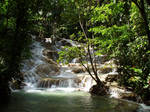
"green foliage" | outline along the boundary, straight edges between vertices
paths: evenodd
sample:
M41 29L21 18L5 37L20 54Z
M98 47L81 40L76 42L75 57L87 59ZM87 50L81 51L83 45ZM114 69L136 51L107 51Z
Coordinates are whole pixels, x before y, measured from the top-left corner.
M84 43L84 47L88 45L94 46L95 53L91 55L107 55L108 58L115 58L118 65L118 71L120 75L120 84L127 86L132 87L135 92L139 94L143 93L142 97L145 98L147 97L148 93L150 93L149 75L150 71L150 55L148 46L149 44L145 27L143 27L145 21L144 20L138 6L133 2L123 1L119 1L116 3L112 2L114 1L104 2L101 7L97 5L93 2L88 2L90 3L85 2L81 5L82 0L74 3L78 10L72 10L75 15L76 20L66 16L70 22L75 20L81 22L81 23L85 29L88 39L86 39L83 31L78 25L73 31L70 35L71 38L81 43ZM68 61L69 63L70 57L74 58L76 57L83 58L80 53L87 58L86 52L80 52L84 48L77 49L71 47L67 47L67 50L65 47L65 51L60 52L60 56L61 60L65 59L65 60L69 59ZM150 22L148 18L150 17L149 13L149 6L145 5L145 9L147 16L148 23ZM76 12L81 16L78 19ZM66 14L70 14L70 12L66 12Z
M67 46L63 48L65 49L59 52L59 58L58 62L61 62L67 64L73 60L75 58L80 58L80 54L81 56L82 54L83 53L81 49L77 47L69 47Z

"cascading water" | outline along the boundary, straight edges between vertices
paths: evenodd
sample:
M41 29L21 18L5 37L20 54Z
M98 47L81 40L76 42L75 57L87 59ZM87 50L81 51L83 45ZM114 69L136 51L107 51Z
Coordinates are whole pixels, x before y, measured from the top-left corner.
M32 58L28 60L25 60L23 63L24 67L23 65L22 71L24 75L24 79L25 83L26 84L25 89L29 89L30 87L32 89L36 87L36 85L37 81L41 78L36 74L35 70L38 65L43 64L45 63L42 61L43 56L42 52L44 48L43 48L39 42L35 41L32 45L31 48L32 48L31 52L32 54Z
M59 90L65 90L69 91L78 90L84 90L88 91L91 86L92 86L92 82L93 82L91 78L87 77L82 77L82 79L72 72L68 66L62 66L60 69L60 73L51 73L49 76L49 70L51 66L46 66L49 65L49 64L46 59L47 57L43 55L43 51L45 48L40 44L41 43L36 41L32 44L31 48L32 48L31 52L32 54L32 58L28 60L25 60L23 63L22 73L24 74L24 81L26 85L24 88L26 90L44 89ZM56 65L52 65L52 67L54 66Z

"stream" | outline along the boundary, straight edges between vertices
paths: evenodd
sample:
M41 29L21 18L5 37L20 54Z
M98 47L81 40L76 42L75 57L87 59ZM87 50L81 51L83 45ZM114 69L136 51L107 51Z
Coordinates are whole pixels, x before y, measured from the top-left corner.
M24 66L22 70L23 73L25 78L24 82L26 85L23 90L14 90L11 98L9 103L3 107L0 112L150 112L149 109L145 108L139 104L132 102L108 97L96 96L91 96L88 92L90 88L94 83L92 79L85 73L80 74L80 76L77 75L72 72L69 67L63 66L60 69L60 71L58 71L57 66L52 62L50 62L46 60L46 56L43 55L43 51L45 48L39 43L41 42L34 42L32 46L31 47L33 48L31 52L33 56L32 59L26 60L23 63Z

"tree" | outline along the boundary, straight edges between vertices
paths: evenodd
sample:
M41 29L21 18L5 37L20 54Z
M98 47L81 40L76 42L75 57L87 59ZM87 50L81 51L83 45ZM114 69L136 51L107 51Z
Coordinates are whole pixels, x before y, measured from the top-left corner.
M149 10L144 6L148 5L142 1L139 2L135 1L134 2L135 3L141 4L138 7L132 2L126 1L121 1L116 4L115 5L112 1L108 4L103 4L102 7L97 7L93 10L93 14L91 20L94 26L89 30L91 31L96 35L99 41L102 54L106 54L107 56L111 58L115 58L118 65L118 71L120 75L120 84L132 88L134 92L141 96L144 99L148 98L148 95L150 91L149 88L150 87L148 82L149 78L149 72L150 74L149 68L150 66L149 61L149 35L148 31L149 27L147 23L148 23L148 19L149 15L148 14ZM142 26L144 25L145 27Z
M90 23L88 21L91 13L92 3L90 2L86 2L80 1L78 2L74 2L77 9L76 12L78 12L78 23L80 27L79 27L80 29L76 35L75 33L71 35L72 39L74 39L73 38L79 42L82 42L80 47L75 46L75 47L66 46L64 50L59 52L59 61L63 62L64 63L68 63L71 59L78 58L80 62L80 63L86 70L92 78L97 84L98 85L94 86L92 91L94 92L93 93L101 95L107 94L107 88L104 84L100 79L98 75L97 65L98 65L97 61L98 61L96 58L96 54L98 54L98 50L97 52L96 49L97 44L95 39L93 38L94 36L89 33L88 28ZM98 89L96 90L93 89Z

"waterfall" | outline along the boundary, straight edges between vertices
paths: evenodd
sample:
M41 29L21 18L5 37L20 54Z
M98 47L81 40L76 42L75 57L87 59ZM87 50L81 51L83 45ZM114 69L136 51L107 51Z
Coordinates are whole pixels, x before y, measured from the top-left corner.
M21 70L24 75L24 81L27 86L24 87L27 88L35 88L36 86L37 81L41 78L36 74L35 70L37 66L44 63L42 60L43 56L42 52L44 48L44 47L41 46L40 42L35 41L31 46L32 50L31 49L32 58L24 61L23 64L23 66L22 70Z
M89 89L92 85L92 79L88 76L85 77L84 75L79 77L71 71L71 67L67 66L62 66L62 64L60 69L59 67L59 73L54 69L58 69L55 63L52 61L48 61L52 59L46 59L48 58L44 55L43 54L44 49L47 49L43 46L42 46L40 42L37 41L33 41L35 42L31 45L31 48L32 58L24 61L22 70L21 70L24 75L24 82L26 85L24 88L24 90L34 90L39 89L64 90L70 91L71 90L83 90L88 91ZM69 41L70 40L66 40L64 41L71 43L69 44L75 45L75 42ZM60 42L59 45L61 45Z

